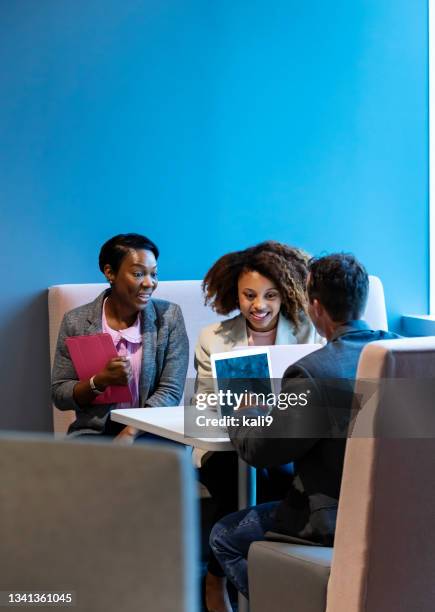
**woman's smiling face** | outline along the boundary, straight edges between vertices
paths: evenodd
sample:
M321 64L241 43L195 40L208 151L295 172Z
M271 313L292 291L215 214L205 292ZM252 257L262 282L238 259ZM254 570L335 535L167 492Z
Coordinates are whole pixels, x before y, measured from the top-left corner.
M157 273L157 262L155 256L151 251L139 249L131 249L123 258L117 272L113 271L110 265L106 264L104 272L112 287L112 293L119 302L133 311L139 311L145 308L158 284Z
M282 301L280 293L274 282L255 271L243 271L239 277L238 282L238 293L239 307L241 312L246 319L250 327L255 331L268 331L274 328L277 324Z

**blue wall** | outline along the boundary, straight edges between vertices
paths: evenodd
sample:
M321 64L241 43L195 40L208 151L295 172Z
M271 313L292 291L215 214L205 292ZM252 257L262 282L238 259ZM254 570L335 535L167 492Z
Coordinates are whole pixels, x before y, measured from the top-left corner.
M2 290L0 295L2 428L39 429L50 428L46 287L57 283L98 281L97 253L102 241L121 230L147 233L161 246L161 279L200 278L215 259L223 253L268 238L289 242L315 253L334 250L352 250L385 284L391 326L397 330L400 313L428 311L428 202L427 9L425 0L312 0L220 0L214 3L201 0L65 0L22 0L0 4L0 173Z

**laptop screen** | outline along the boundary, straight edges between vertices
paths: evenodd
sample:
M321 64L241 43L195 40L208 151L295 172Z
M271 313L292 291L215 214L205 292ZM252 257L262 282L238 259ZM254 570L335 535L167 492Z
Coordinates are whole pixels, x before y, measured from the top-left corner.
M269 350L265 348L259 349L248 349L216 354L211 356L213 375L216 381L217 392L222 400L220 404L223 415L231 414L234 404L234 397L246 399L236 401L248 404L251 395L262 396L267 396L272 393L272 374Z

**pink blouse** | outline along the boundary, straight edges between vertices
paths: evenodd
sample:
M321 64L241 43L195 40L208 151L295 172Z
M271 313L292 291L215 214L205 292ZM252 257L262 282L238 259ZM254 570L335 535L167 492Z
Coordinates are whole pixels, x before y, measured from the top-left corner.
M114 343L116 349L119 356L125 356L129 358L132 368L133 377L129 385L132 396L132 404L125 402L116 404L116 408L130 408L139 407L139 386L143 348L142 344L141 325L140 313L138 315L136 321L131 327L121 330L114 330L108 325L105 313L106 298L103 303L102 316L102 332L110 334Z

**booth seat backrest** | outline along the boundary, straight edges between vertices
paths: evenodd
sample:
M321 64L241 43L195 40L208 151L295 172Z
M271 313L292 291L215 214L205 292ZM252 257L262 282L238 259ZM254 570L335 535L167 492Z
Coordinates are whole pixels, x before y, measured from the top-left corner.
M0 493L0 535L2 547L2 581L12 591L27 589L32 592L52 590L72 593L74 612L143 612L148 609L157 612L199 612L197 569L198 519L195 495L196 483L190 458L178 449L155 445L137 445L130 447L79 441L67 443L35 435L26 437L0 436L0 470L3 478ZM48 603L42 609L53 610Z
M432 612L435 608L435 591L432 584L435 571L435 531L433 527L435 512L435 412L434 408L435 356L435 336L384 341L369 344L362 352L357 373L356 393L365 395L350 438L347 443L332 565L327 600L327 612L382 612L413 610Z
M153 296L179 304L184 316L190 349L188 371L187 376L191 378L195 377L194 362L194 350L201 328L224 318L217 315L208 307L204 305L204 299L201 289L201 281L197 280L189 281L160 281ZM108 285L104 283L94 284L66 284L49 287L48 297L49 317L50 354L52 366L54 357L59 328L64 314L70 310L94 300ZM370 275L370 284L369 295L365 313L365 317L370 326L375 329L388 329L383 287L379 278ZM54 432L65 432L69 425L75 418L71 411L64 412L54 409Z

